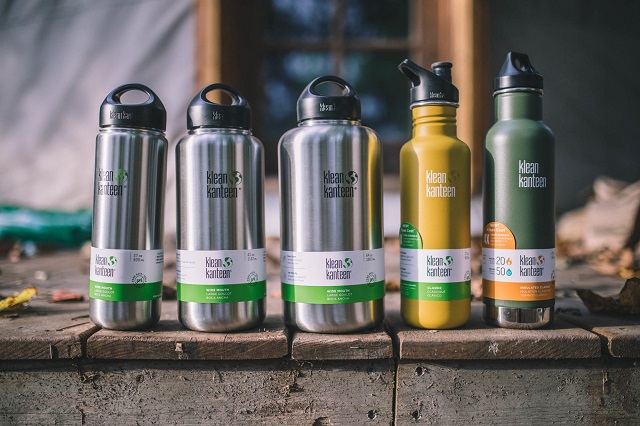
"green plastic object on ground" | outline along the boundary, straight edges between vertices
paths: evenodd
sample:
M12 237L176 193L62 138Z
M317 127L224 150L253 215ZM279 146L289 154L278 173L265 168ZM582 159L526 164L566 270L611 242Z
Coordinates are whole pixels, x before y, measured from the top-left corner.
M91 239L92 221L92 213L90 209L85 209L74 211L37 210L23 207L11 206L0 206L0 240L6 239L24 241L32 241L38 244L45 244L60 247L75 247Z

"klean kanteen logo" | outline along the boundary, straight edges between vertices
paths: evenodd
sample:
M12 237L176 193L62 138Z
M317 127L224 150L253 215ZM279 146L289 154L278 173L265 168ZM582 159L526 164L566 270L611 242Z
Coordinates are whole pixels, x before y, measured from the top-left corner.
M535 256L520 255L520 276L542 276L544 270L543 266L545 262L545 257L541 255Z
M233 259L230 257L219 258L207 257L205 259L205 273L207 279L230 278L232 270L233 263Z
M454 266L454 260L452 256L446 256L442 257L434 256L427 256L425 264L427 276L432 277L450 277Z
M348 257L344 259L325 258L326 276L326 280L347 280L351 279L351 275L352 271L350 269L353 264L353 260Z
M426 188L426 197L452 198L456 196L456 187L455 185L458 181L460 177L459 172L455 171L451 171L449 175L445 172L438 172L431 170L426 170L425 178Z
M121 168L115 170L106 170L99 167L97 177L97 193L100 195L105 195L122 196L123 192L126 187L125 184L128 180L129 176L127 171Z
M114 256L101 256L96 253L95 260L95 275L100 276L109 277L113 277L115 272L115 267L118 262L117 258Z
M139 114L129 111L110 111L110 119L125 120L130 120L137 119L139 118Z
M228 173L220 173L212 171L207 171L205 178L206 178L207 198L213 199L220 198L237 198L242 185L243 177L241 173L237 171L233 171Z
M547 188L547 176L539 176L540 170L539 162L530 162L519 160L518 163L518 186L522 188Z
M358 173L354 171L345 172L333 172L327 170L323 171L324 185L324 198L353 198L358 187L356 185L359 179Z

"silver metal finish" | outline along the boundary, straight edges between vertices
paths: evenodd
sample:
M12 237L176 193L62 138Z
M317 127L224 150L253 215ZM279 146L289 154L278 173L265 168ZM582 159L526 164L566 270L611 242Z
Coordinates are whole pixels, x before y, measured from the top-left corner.
M369 250L383 248L382 210L381 151L380 140L376 134L356 121L314 119L301 122L299 127L289 131L281 139L279 147L279 167L282 250L302 252ZM284 301L285 323L304 331L335 333L353 332L373 328L382 321L384 314L383 298L374 301L345 304L310 304ZM358 188L352 198L323 198L323 174L324 170L357 170L359 174Z
M247 130L220 128L203 128L193 130L178 143L176 150L177 180L177 249L182 250L245 250L265 247L264 226L264 161L262 143ZM263 321L265 316L265 299L251 301L227 303L200 303L179 301L179 319L184 326L197 331L216 332L234 331L255 327ZM207 198L207 186L206 175L208 171L229 173L236 170L243 175L242 187L236 198Z
M128 172L127 187L122 196L114 196L94 194L92 247L106 249L147 250L162 249L163 240L164 192L166 173L167 141L162 132L150 130L111 127L101 129L97 137L95 162L97 178L98 169L111 170L123 169ZM161 311L161 300L122 302L105 301L91 298L90 303L90 318L96 324L105 328L117 330L127 330L147 328L155 324L159 320Z
M553 307L539 308L517 308L499 307L485 304L483 314L485 321L493 325L509 328L520 329L535 329L547 326L554 320L554 311Z

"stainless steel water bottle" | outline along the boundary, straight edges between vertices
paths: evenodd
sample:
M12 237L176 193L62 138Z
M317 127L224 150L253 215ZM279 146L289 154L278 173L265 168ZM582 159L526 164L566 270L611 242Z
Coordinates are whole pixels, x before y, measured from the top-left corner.
M152 90L142 84L126 84L115 89L107 96L100 108L100 130L96 142L92 244L90 272L90 319L101 327L117 330L141 329L152 326L159 320L161 308L163 262L163 217L167 154L167 141L164 135L166 124L166 111L161 101ZM148 97L142 103L123 103L121 97L129 91L141 92Z
M263 147L260 141L251 135L251 110L245 98L232 87L222 84L211 84L203 89L191 102L187 115L188 135L181 139L176 148L177 184L177 281L180 321L186 327L194 330L212 332L234 331L253 327L261 323L265 316L266 278L266 258L264 228L264 164ZM218 104L207 99L207 95L214 91L225 92L231 99L231 104Z
M543 78L532 66L526 54L510 52L494 84L496 109L496 122L486 134L484 149L483 182L484 225L482 258L484 317L488 323L508 328L531 329L546 326L553 321L555 298L555 174L554 135L542 120L542 100Z
M284 134L279 143L279 172L281 215L281 276L285 323L304 331L332 333L353 332L375 327L383 319L384 281L384 261L382 216L381 143L376 133L360 124L360 100L355 91L347 82L335 76L325 76L313 80L304 90L297 103L298 127ZM341 95L324 95L319 90L320 85L341 89Z

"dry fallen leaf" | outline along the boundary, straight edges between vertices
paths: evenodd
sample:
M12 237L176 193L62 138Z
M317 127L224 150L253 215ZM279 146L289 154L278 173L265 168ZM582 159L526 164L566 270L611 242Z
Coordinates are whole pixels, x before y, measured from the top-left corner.
M83 295L64 290L59 289L54 291L54 292L48 302L56 303L54 302L68 302L83 301L84 297Z
M640 314L640 278L632 278L627 280L623 288L617 297L604 297L590 290L577 290L578 295L590 312L597 313L620 314Z
M28 287L15 296L11 296L4 299L0 301L0 311L8 309L17 307L27 302L31 299L33 295L37 294L37 289L33 287Z

